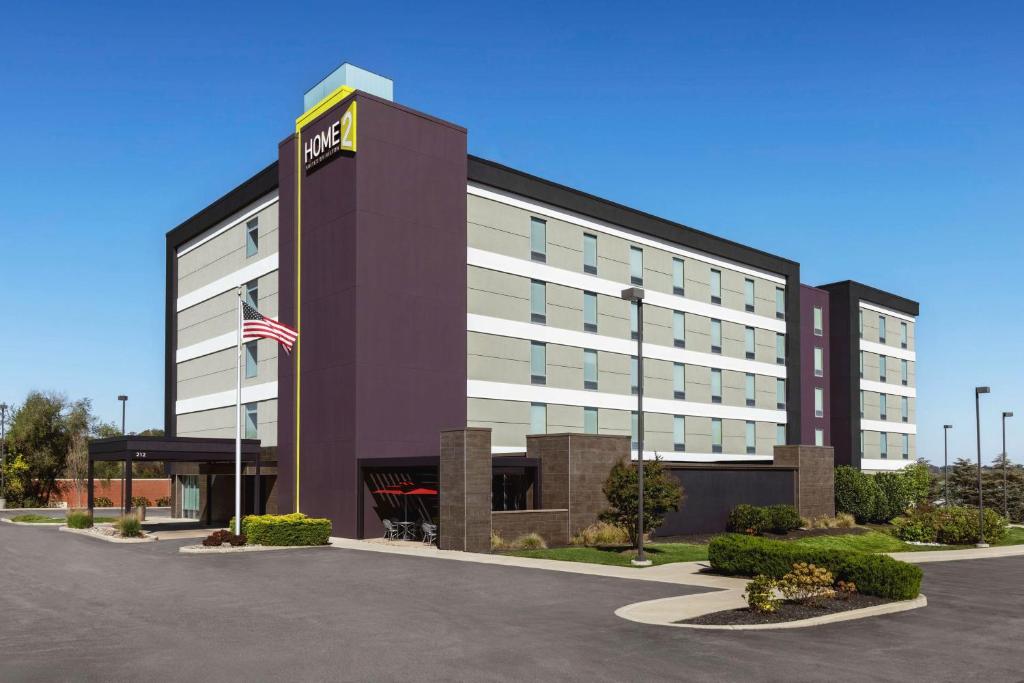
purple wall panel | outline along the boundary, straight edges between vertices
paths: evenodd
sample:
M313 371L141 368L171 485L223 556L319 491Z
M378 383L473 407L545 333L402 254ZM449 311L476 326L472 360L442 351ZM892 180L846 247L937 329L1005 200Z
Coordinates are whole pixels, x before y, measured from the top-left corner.
M800 305L801 401L802 405L801 424L801 444L810 445L815 444L815 429L824 429L824 446L832 445L830 424L831 420L829 334L829 292L801 284L800 289ZM815 388L822 388L824 393L824 416L820 418L815 416L814 392ZM823 348L823 377L817 377L814 373L814 347ZM815 306L822 307L823 332L820 336L814 334L813 310Z

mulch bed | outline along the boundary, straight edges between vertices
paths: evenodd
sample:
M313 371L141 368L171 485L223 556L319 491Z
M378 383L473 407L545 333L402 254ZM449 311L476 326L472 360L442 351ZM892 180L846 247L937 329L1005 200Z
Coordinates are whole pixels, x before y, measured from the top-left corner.
M677 622L684 624L723 625L749 625L777 623L794 621L888 603L893 601L875 596L857 594L845 600L838 599L828 600L816 607L787 602L783 602L775 612L769 613L754 612L746 608L721 611Z

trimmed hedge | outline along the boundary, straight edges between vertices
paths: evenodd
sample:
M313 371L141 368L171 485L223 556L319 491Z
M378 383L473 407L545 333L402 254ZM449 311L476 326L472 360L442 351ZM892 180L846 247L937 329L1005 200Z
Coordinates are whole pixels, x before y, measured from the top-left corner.
M727 527L730 531L755 535L760 535L766 530L778 534L784 534L801 527L802 521L798 512L794 506L785 504L760 507L747 504L740 504L733 508L728 518Z
M242 533L247 539L247 543L253 545L280 546L326 545L331 534L332 526L330 519L320 518L310 518L299 512L285 515L253 515L242 517ZM228 528L234 528L233 519Z
M765 575L774 578L781 578L792 569L793 563L804 562L828 568L838 580L855 583L859 592L895 600L912 599L918 595L923 574L919 567L882 555L859 552L808 548L791 542L777 541L733 534L727 534L713 538L709 544L709 558L712 568L724 574L747 576Z

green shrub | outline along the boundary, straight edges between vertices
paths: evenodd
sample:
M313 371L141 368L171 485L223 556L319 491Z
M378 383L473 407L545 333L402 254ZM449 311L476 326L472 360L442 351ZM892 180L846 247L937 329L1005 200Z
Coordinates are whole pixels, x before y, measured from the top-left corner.
M126 515L119 518L113 525L115 529L119 532L122 537L129 538L137 538L142 536L141 520L132 515Z
M299 512L285 515L251 515L242 518L242 534L246 536L249 544L257 545L278 546L323 545L328 544L332 529L331 521L324 518L310 518ZM234 519L228 527L234 530Z
M90 512L86 510L72 510L67 513L66 518L66 526L75 529L85 529L93 526L93 518Z
M637 503L639 486L638 481L638 469L631 461L624 459L614 465L601 489L611 508L601 513L601 519L622 528L629 536L630 545L636 545L636 538L639 513ZM644 461L644 494L643 527L645 536L661 526L667 513L678 510L683 497L683 489L678 479L667 470L660 458Z
M103 496L94 496L93 507L113 507L114 505L113 501L109 497Z
M132 496L131 501L132 507L146 507L153 506L151 502L147 497L143 496Z
M829 569L837 580L855 583L861 593L892 599L910 599L918 596L922 575L920 568L884 555L847 551L813 548L785 542L732 534L725 534L712 539L708 548L710 564L714 570L727 575L754 576L761 574L778 579L790 572L794 564L800 561Z
M961 507L956 506L938 509L933 513L935 517L936 539L939 543L951 545L963 545L976 543L979 539L979 517L977 508ZM1004 539L1008 531L1006 519L990 508L984 508L984 531L985 541L989 543L996 543Z
M768 613L776 611L780 601L774 592L778 582L773 578L762 575L757 575L747 585L743 596L747 601L749 608L755 612Z
M572 545L589 546L616 546L629 544L629 536L624 529L612 524L604 522L596 522L576 533L571 540Z
M802 524L801 518L796 508L792 505L786 505L773 505L765 508L768 514L769 522L769 528L773 533L782 534L801 528Z
M840 466L835 469L835 487L836 507L837 511L849 513L853 515L858 523L871 523L876 521L878 517L879 500L881 493L877 484L871 475L866 474L856 468L848 466Z
M912 488L913 482L908 475L901 471L899 472L882 472L872 475L880 494L877 501L876 518L879 522L887 522L898 516L903 515L914 502L914 497Z
M728 517L727 527L729 531L751 535L760 535L771 526L770 514L766 508L745 504L740 504L733 508Z
M804 562L798 562L793 565L791 571L784 575L778 584L780 590L786 599L796 603L814 606L820 606L824 601L835 597L835 592L833 588L834 578L832 573L827 568Z
M167 507L171 505L171 500L169 496L163 496L158 498L157 498L155 502L155 506L160 507Z
M898 517L892 521L891 534L901 540L911 542L932 543L936 541L937 534L931 514L926 515L913 515L905 517Z

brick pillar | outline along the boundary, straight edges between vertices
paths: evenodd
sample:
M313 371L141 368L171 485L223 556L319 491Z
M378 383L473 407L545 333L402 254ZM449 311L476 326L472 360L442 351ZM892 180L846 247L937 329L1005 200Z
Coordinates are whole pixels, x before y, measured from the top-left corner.
M477 552L486 552L490 551L492 466L491 461L491 430L487 428L467 428L441 432L439 471L440 494L439 547L443 549Z
M598 520L598 516L609 506L602 489L613 466L619 461L630 457L630 440L628 436L573 434L532 435L527 437L527 455L540 460L541 499L536 507L546 509L568 509L569 537Z
M805 445L774 446L773 465L796 468L796 498L795 505L802 516L811 518L824 515L833 516L835 512L834 473L834 457L833 448Z

